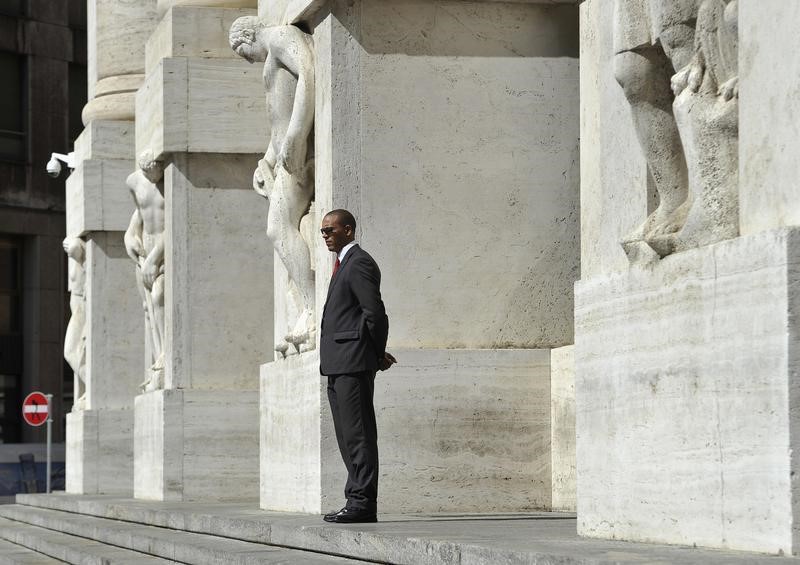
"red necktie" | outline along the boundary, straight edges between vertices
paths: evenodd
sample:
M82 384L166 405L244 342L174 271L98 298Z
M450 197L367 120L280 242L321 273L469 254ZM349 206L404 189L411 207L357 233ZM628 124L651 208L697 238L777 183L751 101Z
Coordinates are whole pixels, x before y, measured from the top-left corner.
M331 277L332 278L335 276L340 266L340 261L337 256L337 258L334 265L333 271Z

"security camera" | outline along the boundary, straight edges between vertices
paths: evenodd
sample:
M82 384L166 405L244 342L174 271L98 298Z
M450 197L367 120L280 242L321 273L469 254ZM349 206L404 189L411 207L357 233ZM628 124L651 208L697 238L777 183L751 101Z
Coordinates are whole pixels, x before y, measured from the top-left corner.
M75 169L75 163L74 152L70 152L68 155L53 152L46 166L46 168L48 175L54 178L59 176L62 169L61 162L62 160L71 169Z
M46 168L48 175L54 178L58 177L62 169L61 164L58 159L53 155L48 162Z

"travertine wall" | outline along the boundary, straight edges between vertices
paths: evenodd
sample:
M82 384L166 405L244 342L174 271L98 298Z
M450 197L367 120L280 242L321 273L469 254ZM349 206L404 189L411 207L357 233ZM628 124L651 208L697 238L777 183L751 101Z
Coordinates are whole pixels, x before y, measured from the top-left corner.
M143 375L142 365L144 356L143 334L144 330L141 299L135 288L131 288L131 279L135 282L133 264L126 254L121 232L96 232L86 243L86 270L87 274L86 297L87 320L91 320L87 328L87 339L86 359L89 384L87 388L87 409L130 409Z
M375 406L379 435L381 483L379 504L382 512L496 512L550 508L552 499L550 393L550 350L437 350L395 349L394 353L402 362L377 378L375 385Z
M800 4L778 0L739 0L740 22L740 73L748 79L740 81L740 210L741 232L745 234L775 227L800 224L800 207L797 202L800 191L800 161L795 156L800 135L800 99L797 94L800 89L800 58L786 55L787 38L793 37L800 17Z
M166 265L166 342L169 348L165 366L165 388L232 389L257 390L258 367L271 343L272 297L272 254L262 230L266 209L261 198L249 187L251 155L175 154L165 172L165 196L168 213L166 225L166 254L169 260Z
M793 484L795 425L787 407L793 403L792 376L798 354L796 341L797 287L785 284L800 277L800 242L796 229L762 233L687 252L649 268L580 282L576 294L577 431L578 443L578 531L584 536L712 546L766 552L791 552L795 491Z
M258 3L257 0L157 0L157 3L159 16L162 16L170 10L170 8L178 6L222 8L256 8Z
M332 207L348 207L360 220L359 239L365 249L374 253L383 270L383 292L391 322L390 345L397 347L530 348L559 346L572 342L572 285L578 274L578 73L574 6L449 1L422 2L364 0L356 3L334 2L332 18L316 30L318 77L319 88L317 115L317 193L318 217ZM317 286L324 288L327 274L321 270Z
M553 510L576 511L576 448L575 347L571 345L551 350L550 355L550 407L551 429L552 505Z
M615 78L613 62L613 20L614 2L599 0L588 0L580 5L581 44L580 49L580 128L581 148L580 157L581 177L580 200L582 210L589 212L581 214L581 278L586 279L599 274L626 270L629 262L620 244L621 237L630 231L648 215L647 187L648 176L646 163L635 134L631 113L623 92Z

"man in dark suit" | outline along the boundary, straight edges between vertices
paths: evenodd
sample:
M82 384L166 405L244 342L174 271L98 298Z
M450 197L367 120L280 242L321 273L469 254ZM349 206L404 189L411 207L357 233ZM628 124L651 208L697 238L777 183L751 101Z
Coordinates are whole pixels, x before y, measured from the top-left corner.
M388 334L388 321L380 293L381 272L370 255L354 243L356 222L351 212L339 209L329 212L322 221L321 232L328 250L338 254L322 317L320 337L320 373L328 377L328 393L338 445L348 473L345 489L346 505L341 510L325 515L324 521L338 523L377 522L378 456L376 423L373 402L375 371L388 369L397 360L385 351Z

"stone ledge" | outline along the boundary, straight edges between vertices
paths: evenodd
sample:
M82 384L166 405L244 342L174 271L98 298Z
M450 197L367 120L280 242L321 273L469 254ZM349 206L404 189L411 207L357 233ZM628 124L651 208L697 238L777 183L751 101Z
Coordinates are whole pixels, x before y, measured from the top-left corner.
M267 115L260 65L251 65L241 59L178 58L164 58L149 74L136 95L136 154L148 149L161 159L165 153L226 153L255 154L264 152L266 145Z
M134 208L125 180L135 167L134 159L89 159L81 162L67 179L66 183L67 221L67 235L72 236L81 236L94 231L126 231Z
M78 163L92 159L108 159L129 160L134 158L135 144L135 125L133 121L117 120L93 120L85 128L75 141L74 148L75 157Z

